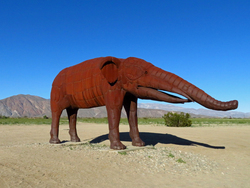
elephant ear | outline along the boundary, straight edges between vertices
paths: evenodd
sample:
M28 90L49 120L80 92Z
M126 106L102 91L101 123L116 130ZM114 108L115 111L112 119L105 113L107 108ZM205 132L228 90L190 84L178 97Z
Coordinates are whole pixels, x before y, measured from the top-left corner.
M105 77L109 84L113 86L116 83L118 79L118 69L120 65L120 60L116 58L112 57L105 57L101 64L100 63L100 68L103 75Z

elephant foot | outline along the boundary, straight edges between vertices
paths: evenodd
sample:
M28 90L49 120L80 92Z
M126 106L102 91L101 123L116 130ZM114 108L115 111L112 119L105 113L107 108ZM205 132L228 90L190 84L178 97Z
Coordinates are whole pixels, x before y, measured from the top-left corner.
M135 146L140 147L145 146L145 142L144 142L139 138L135 139L132 140L132 145Z
M71 137L71 142L80 142L80 138L78 137Z
M111 149L118 150L122 150L126 149L126 146L124 145L119 141L113 141L112 143L111 141L110 147Z
M54 144L60 144L62 142L57 138L51 138L49 142L49 143Z

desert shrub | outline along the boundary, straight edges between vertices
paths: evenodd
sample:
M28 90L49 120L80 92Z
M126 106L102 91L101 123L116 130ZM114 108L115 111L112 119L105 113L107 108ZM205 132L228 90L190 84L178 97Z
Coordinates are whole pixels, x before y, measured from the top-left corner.
M45 115L44 114L43 119L47 119L49 118Z
M182 111L180 114L176 113L169 112L166 114L164 114L163 118L165 121L165 125L171 127L190 127L192 124L192 122L193 121L189 120L190 116L190 114L186 113L185 115Z
M10 117L0 115L0 119L8 119Z

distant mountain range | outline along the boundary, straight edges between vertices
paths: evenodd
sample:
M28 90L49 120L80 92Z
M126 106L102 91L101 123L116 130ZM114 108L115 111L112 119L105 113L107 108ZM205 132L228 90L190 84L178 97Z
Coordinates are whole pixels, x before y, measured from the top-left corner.
M15 117L42 117L45 115L51 118L50 104L50 100L42 98L37 96L29 95L25 95L19 94L21 95L12 96L8 98L0 100L0 116ZM250 113L246 113L234 111L228 111L226 112L210 110L206 109L202 109L184 108L172 105L167 104L151 103L138 103L138 117L161 117L169 111L174 112L182 112L189 113L193 117L222 117L245 118L250 118ZM107 117L107 114L105 106L101 107L86 109L80 109L77 117L93 117L98 118L103 117ZM121 117L126 117L126 114L123 108ZM61 116L67 116L65 109Z
M35 117L39 116L48 115L50 114L50 100L42 98L37 96L27 95L15 95L17 96L12 96L8 98L1 100L0 101L0 115L10 117L25 117L23 116L31 117Z
M236 110L230 111L219 111L207 109L201 109L203 108L198 109L190 108L185 108L172 105L168 104L150 103L139 103L138 106L138 108L151 109L158 109L177 112L182 112L191 114L193 117L196 116L202 116L215 117L219 117L221 118L225 117L240 118L250 118L250 112L247 113L235 111Z

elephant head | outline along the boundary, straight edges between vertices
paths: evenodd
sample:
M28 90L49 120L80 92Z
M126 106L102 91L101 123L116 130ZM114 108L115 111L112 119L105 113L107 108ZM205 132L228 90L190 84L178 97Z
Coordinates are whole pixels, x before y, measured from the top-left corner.
M207 108L215 110L221 110L223 111L236 109L238 106L238 101L236 100L226 102L222 102L217 100L213 98L202 90L187 81L176 75L172 73L163 70L157 67L152 64L141 59L132 57L125 59L119 59L112 57L112 60L104 62L101 66L102 72L104 76L108 81L112 85L120 84L123 90L130 93L138 98L145 99L149 99L158 101L162 101L174 103L196 102ZM181 98L167 93L166 92L176 93L186 98L186 99Z

